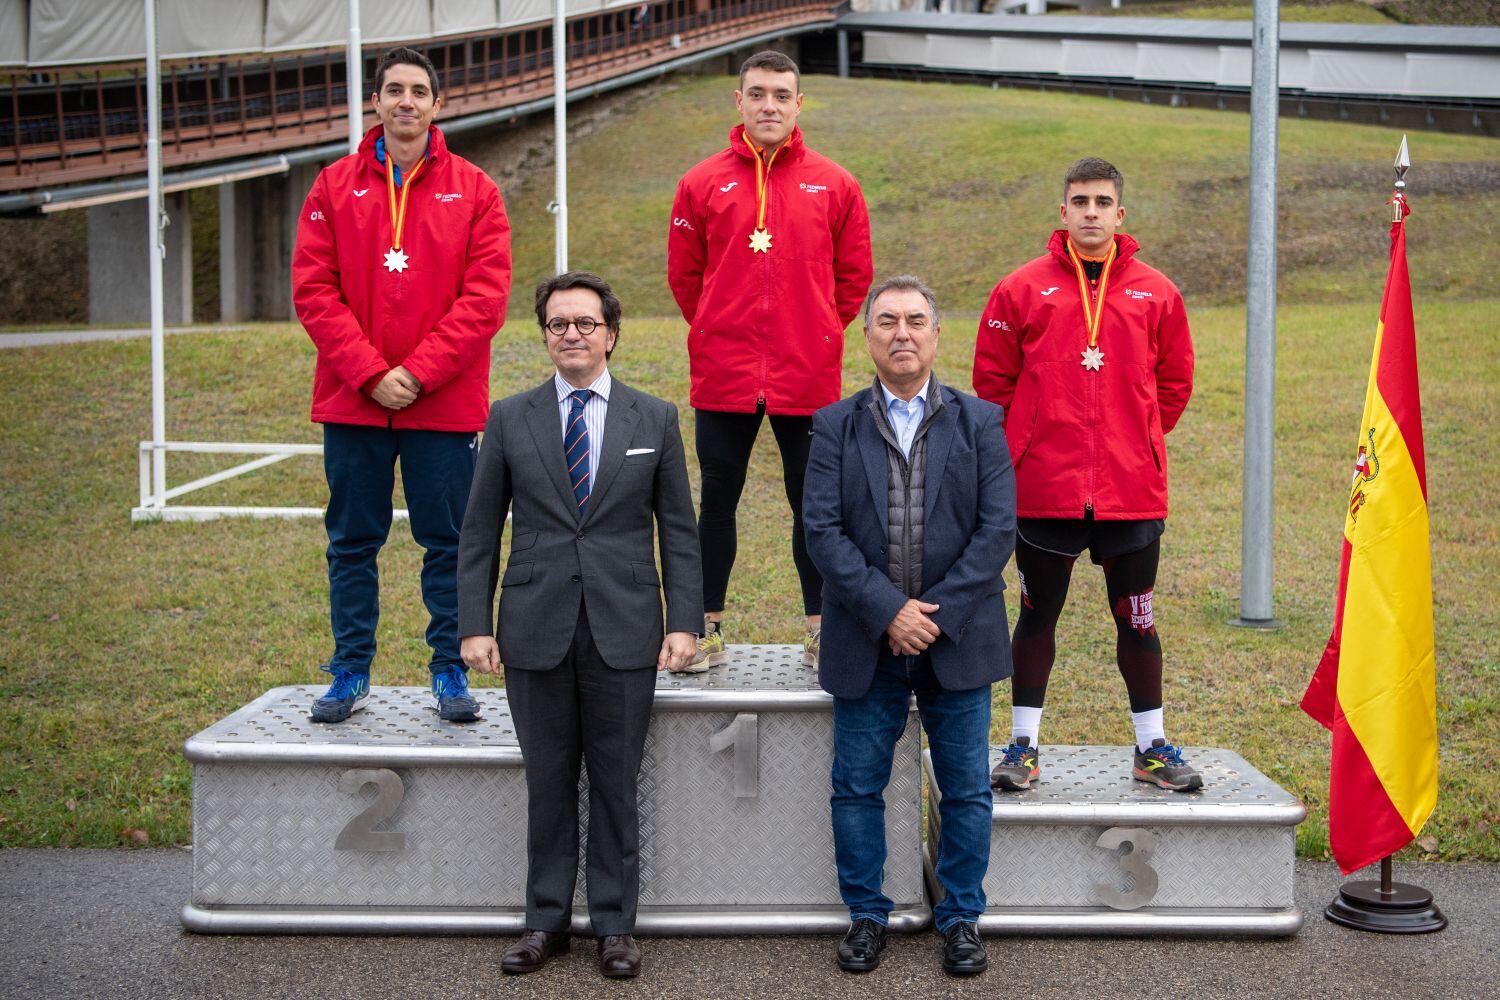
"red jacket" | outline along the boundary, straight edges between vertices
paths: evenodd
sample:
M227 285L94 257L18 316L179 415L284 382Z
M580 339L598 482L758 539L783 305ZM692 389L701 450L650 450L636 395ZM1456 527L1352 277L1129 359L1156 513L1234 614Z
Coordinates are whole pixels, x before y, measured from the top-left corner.
M484 427L489 407L490 342L504 321L511 274L509 225L497 186L481 169L448 151L441 131L431 127L427 162L412 180L402 249L410 259L405 271L389 272L383 262L393 240L385 168L375 157L375 143L384 130L378 125L364 136L358 153L341 158L318 174L299 219L292 268L293 294L297 315L318 349L310 419L321 422L451 431L478 431ZM368 395L381 376L401 364L422 383L419 398L402 410L388 411Z
M1054 232L1046 254L1022 266L997 284L982 315L976 343L973 382L977 395L1005 407L1006 432L1016 474L1018 517L1080 519L1091 506L1097 520L1163 519L1167 514L1167 456L1163 435L1174 427L1191 397L1194 355L1184 304L1176 287L1164 275L1134 257L1140 245L1129 235L1116 234L1116 258L1107 286L1097 346L1105 358L1099 371L1084 369L1081 356L1088 340L1076 274L1066 252L1066 231Z
M674 200L668 246L668 280L688 328L692 407L716 411L755 412L762 401L768 414L806 415L841 398L844 329L858 314L873 276L868 214L858 183L843 167L803 146L801 130L796 128L774 160L769 176L765 227L773 239L770 252L753 252L748 239L756 227L757 199L755 157L743 138L743 125L729 131L730 146L692 168L679 182Z

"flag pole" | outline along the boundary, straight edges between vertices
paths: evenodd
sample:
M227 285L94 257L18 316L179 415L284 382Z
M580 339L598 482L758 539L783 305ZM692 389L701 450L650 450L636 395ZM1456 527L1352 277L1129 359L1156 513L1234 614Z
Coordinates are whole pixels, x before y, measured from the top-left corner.
M1440 931L1447 926L1447 919L1435 903L1431 892L1419 886L1394 881L1392 855L1381 858L1379 879L1347 882L1340 887L1339 894L1325 910L1325 918L1346 927L1376 932L1408 934ZM1396 175L1395 190L1391 200L1393 208L1393 224L1404 224L1406 209L1405 177L1410 165L1407 139L1404 134L1394 165Z

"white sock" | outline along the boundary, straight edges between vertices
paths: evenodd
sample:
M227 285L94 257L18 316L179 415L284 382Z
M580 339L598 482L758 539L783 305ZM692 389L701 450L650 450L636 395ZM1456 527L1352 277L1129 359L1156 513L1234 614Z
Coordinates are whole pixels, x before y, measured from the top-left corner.
M1153 740L1158 738L1165 739L1162 708L1137 713L1131 712L1131 719L1135 732L1135 738L1138 752L1144 752L1149 749Z
M1012 711L1012 741L1017 743L1020 737L1030 737L1030 747L1037 748L1039 738L1039 730L1043 709L1039 707L1013 706Z

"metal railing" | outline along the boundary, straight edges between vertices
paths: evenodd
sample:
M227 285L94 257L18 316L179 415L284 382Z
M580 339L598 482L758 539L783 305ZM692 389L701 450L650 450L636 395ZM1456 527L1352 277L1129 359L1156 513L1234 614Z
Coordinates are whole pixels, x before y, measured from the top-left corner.
M331 46L281 54L169 60L162 62L162 155L164 166L174 168L337 140L348 131L344 48ZM118 62L51 72L14 71L1 75L9 90L0 96L0 191L12 191L144 172L146 159L145 66L140 62ZM829 0L665 0L647 5L646 17L634 6L579 15L567 23L568 77L571 88L778 27L832 19L837 5ZM540 22L495 32L413 41L435 62L446 115L457 116L523 102L551 92L552 25ZM390 44L363 46L364 78L368 80L379 56Z

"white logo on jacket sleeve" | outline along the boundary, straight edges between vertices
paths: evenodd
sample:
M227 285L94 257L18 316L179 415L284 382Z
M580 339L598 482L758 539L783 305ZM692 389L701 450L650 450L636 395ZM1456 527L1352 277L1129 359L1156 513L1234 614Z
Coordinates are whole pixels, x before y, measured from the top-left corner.
M1013 329L1007 321L994 319L989 319L986 325L990 328L1005 331L1010 331Z
M356 198L361 198L368 192L369 188L364 189L352 189L352 192Z
M1049 296L1059 290L1059 286L1053 286L1039 292L1043 296Z
M673 226L676 227L685 228L691 231L695 231L693 226L688 219L679 217L674 217L672 221Z
M726 185L717 189L722 193L727 193L737 185L738 181L731 181Z
M326 221L326 215L322 212L318 210L314 210L310 213L309 220L312 221Z

